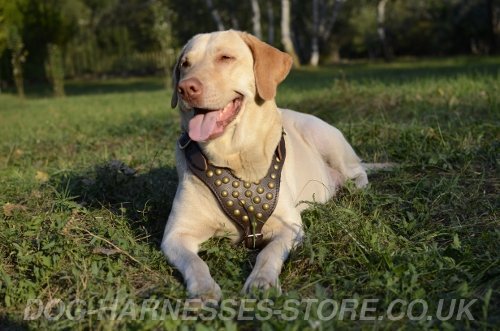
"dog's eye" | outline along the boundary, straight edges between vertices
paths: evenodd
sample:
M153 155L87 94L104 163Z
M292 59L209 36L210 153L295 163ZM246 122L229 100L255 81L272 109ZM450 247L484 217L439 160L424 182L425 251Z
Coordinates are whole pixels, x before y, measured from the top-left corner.
M186 59L185 59L181 61L180 66L182 68L187 68L191 65L189 61Z
M226 54L219 56L219 61L222 62L229 62L236 59L235 58L235 57L228 55L224 55Z

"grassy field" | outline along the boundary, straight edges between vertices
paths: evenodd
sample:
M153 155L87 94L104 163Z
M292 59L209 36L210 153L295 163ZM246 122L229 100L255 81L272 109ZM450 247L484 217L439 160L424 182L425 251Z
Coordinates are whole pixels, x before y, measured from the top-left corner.
M285 264L281 278L284 295L267 294L276 309L286 310L286 299L319 299L307 309L301 304L297 318L289 322L278 316L264 320L238 321L234 318L218 318L205 322L191 312L187 321L167 314L163 320L140 320L129 306L131 301L140 306L147 299L185 299L186 295L179 273L167 264L159 246L177 183L174 165L174 145L179 133L179 116L170 107L170 92L163 90L160 78L68 82L66 99L52 99L45 90L38 90L23 101L8 93L0 96L0 330L12 329L175 329L325 329L350 327L357 329L491 329L500 327L500 229L499 212L500 92L500 58L459 58L372 64L363 63L294 71L279 89L278 105L314 114L339 127L366 162L395 162L399 165L394 171L372 174L370 188L360 191L347 187L335 199L324 205L313 204L303 215L306 239ZM473 318L410 318L420 315L421 301L410 315L399 319L377 318L373 321L335 317L329 320L321 320L333 307L319 306L322 299L378 299L373 316L383 316L394 299L406 303L424 299L430 315L435 315L440 299L445 299L445 316L453 299L477 300L469 307ZM224 299L242 299L240 291L256 255L223 239L207 242L200 253L223 290ZM39 299L45 304L54 299L63 300L54 308L36 320L23 321L28 299ZM85 304L70 306L60 318L57 308L79 299ZM118 310L100 310L102 303Z

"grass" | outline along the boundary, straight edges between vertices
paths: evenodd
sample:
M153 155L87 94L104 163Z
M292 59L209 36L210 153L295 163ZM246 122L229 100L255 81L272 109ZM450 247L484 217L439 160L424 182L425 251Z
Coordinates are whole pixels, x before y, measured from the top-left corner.
M370 188L361 192L348 187L326 205L313 204L303 214L306 237L304 243L291 254L280 277L284 293L281 297L270 295L276 309L284 307L286 299L378 299L377 313L383 313L393 300L426 300L430 313L435 312L440 299L478 299L470 309L475 320L411 320L407 318L394 321L386 319L367 322L335 319L322 322L317 314L318 303L313 303L309 320L304 320L307 311L302 305L294 322L274 318L263 321L209 320L135 320L130 316L117 320L102 319L98 314L87 314L78 321L64 317L51 321L43 317L33 321L22 320L28 299L84 300L90 308L115 299L121 312L130 298L140 305L147 298L184 299L186 295L179 273L167 264L158 247L176 188L173 147L179 132L179 117L169 106L171 93L163 91L161 78L68 82L66 99L52 99L41 89L23 101L10 94L0 94L0 328L5 329L193 329L329 329L333 328L378 329L491 329L500 327L500 244L498 155L500 147L500 58L456 58L372 64L361 63L294 71L279 89L278 105L318 115L343 131L360 156L368 162L395 162L400 165L395 171L372 174ZM207 263L227 298L241 299L240 291L256 254L230 245L225 239L213 240L204 245L200 254Z

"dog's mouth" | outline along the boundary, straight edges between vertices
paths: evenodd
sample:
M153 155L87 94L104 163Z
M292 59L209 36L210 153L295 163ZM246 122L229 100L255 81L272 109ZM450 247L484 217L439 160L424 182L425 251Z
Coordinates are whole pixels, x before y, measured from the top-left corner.
M226 127L235 119L241 108L243 99L242 95L229 102L224 108L218 109L212 109L194 108L194 115L189 122L189 137L195 141L206 141L222 135Z

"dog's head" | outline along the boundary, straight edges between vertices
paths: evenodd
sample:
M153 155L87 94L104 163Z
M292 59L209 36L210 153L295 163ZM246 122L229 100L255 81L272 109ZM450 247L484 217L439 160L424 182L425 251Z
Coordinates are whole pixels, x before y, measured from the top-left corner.
M192 140L199 141L206 141L214 139L223 135L230 126L237 125L237 119L249 103L261 104L274 99L278 85L287 76L292 64L292 60L290 56L246 33L231 30L227 31L196 35L184 47L174 69L173 81L174 89L171 104L174 109L179 102L184 129L187 129Z

